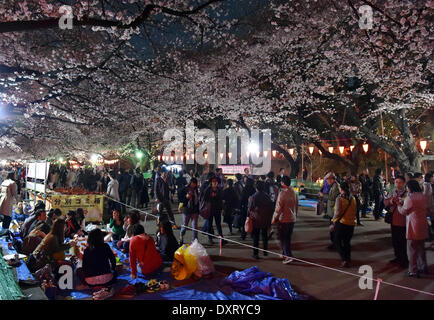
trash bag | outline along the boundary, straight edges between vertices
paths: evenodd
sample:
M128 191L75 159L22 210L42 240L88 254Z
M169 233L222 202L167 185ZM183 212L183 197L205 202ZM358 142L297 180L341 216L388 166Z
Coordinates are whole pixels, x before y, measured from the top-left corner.
M179 248L176 251L174 255L174 259L171 268L171 276L173 277L177 280L184 280L190 278L190 277L192 273L189 268L185 260L185 254L189 247L189 245L184 245ZM189 259L189 263L191 263L191 257L186 258Z
M221 285L228 285L235 289L235 290L240 289L245 289L250 288L253 281L260 281L267 277L271 276L271 273L267 273L260 271L258 267L255 266L248 269L241 271L236 271L231 274L226 278L222 280Z
M205 248L199 243L197 239L195 239L189 248L189 254L193 256L195 256L196 260L197 267L195 271L193 271L195 275L195 276L199 277L206 276L212 274L215 270L214 265L211 259L207 253Z

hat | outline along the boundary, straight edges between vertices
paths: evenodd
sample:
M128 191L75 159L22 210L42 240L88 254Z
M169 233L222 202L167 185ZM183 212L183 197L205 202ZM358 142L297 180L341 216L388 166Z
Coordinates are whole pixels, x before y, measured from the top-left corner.
M336 177L334 173L333 172L329 172L325 177L325 181L326 180L330 178L336 179Z

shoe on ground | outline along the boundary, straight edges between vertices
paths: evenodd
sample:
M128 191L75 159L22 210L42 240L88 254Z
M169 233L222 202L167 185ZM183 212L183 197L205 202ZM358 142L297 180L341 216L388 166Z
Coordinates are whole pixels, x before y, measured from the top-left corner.
M291 263L295 260L292 258L286 258L281 262L286 265Z
M256 260L260 259L259 255L255 255L255 253L252 257L255 259L258 259Z
M343 263L342 261L341 267L344 268L349 268L350 267L350 263L348 261L344 261Z
M420 278L419 274L417 273L408 272L407 274L409 278L410 277Z

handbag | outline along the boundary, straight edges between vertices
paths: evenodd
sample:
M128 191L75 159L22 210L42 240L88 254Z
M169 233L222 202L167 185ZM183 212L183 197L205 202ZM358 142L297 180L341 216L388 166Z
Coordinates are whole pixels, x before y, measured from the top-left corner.
M249 215L246 220L244 228L246 233L252 233L253 229L253 222Z
M205 219L209 219L211 215L211 203L209 202L203 201L201 204L199 212L200 216L201 216Z
M340 221L344 216L346 212L350 206L352 201L354 197L351 197L349 201L348 205L344 211L344 212L338 220L335 222L332 222L329 227L330 234L331 232L332 234L335 230L335 226L337 221L338 222L340 222Z

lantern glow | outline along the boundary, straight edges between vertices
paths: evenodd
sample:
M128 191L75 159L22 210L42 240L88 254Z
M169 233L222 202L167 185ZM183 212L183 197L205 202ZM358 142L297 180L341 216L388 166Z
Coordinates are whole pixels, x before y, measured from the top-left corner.
M423 154L427 146L427 141L425 140L421 140L420 142L420 146L422 150Z
M365 153L367 153L369 149L369 145L366 143L365 142L362 146Z
M312 146L310 147L309 148L309 153L312 155L314 151L314 147Z
M342 155L344 152L344 146L339 146L339 150Z

